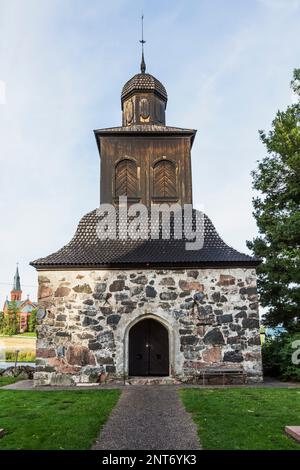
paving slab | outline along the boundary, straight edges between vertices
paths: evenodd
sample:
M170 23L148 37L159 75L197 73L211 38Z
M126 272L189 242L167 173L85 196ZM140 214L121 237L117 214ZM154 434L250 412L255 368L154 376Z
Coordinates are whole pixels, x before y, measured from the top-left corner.
M34 387L34 380L23 380L12 384L0 387L0 392L3 390L34 390L38 391L77 390L82 389L86 390L105 389L121 389L129 387L135 387L138 385L130 385L129 381L125 385L122 383L94 384L91 386L84 386L79 387L75 385L73 386L44 386ZM207 384L209 385L195 384L181 384L175 383L172 385L168 384L158 385L159 387L188 388L207 388L211 389L226 388L300 388L300 382L284 382L274 379L266 378L263 382L257 383L245 384L237 385L239 384L227 385L215 385ZM153 384L145 384L146 387L153 387Z
M34 386L34 380L21 380L12 384L0 387L0 394L2 390L37 391L46 391L44 392L53 391L57 391L62 390L66 391L83 390L94 390L109 389L122 388L122 385L117 384L101 385L96 383L94 384L85 384L89 386L79 386L75 385L71 386L38 386Z
M1 387L0 390L29 390L33 389L33 385L34 381L32 380L22 380L12 384Z
M286 434L293 438L295 440L300 443L300 426L286 426L285 429Z
M191 415L186 412L179 397L177 388L173 386L153 386L128 386L124 388L119 401L101 432L99 437L93 447L94 450L197 450L201 448L197 434L196 427L192 420Z

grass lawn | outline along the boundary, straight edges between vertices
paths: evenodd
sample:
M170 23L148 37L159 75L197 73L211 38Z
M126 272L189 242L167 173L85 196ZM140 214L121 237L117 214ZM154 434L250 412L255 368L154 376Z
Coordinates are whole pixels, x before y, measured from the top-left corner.
M198 429L201 442L204 449L227 450L300 450L300 445L284 434L284 425L300 425L300 389L259 388L227 389L190 389L181 389L179 392L187 411L191 412Z
M36 337L36 333L34 332L27 332L23 333L20 334L14 336L16 337Z
M60 391L15 391L1 390L0 395L0 419L1 427L5 429L6 433L0 441L0 450L15 449L53 450L66 449L90 449L99 432L100 428L106 421L111 411L116 404L120 395L120 390L98 390Z
M15 335L0 335L0 339L3 338L19 338L30 337L36 338L36 332L27 332L23 333L19 333Z
M22 379L19 379L15 377L8 377L4 376L3 378L1 375L0 380L0 387L1 387L12 384Z

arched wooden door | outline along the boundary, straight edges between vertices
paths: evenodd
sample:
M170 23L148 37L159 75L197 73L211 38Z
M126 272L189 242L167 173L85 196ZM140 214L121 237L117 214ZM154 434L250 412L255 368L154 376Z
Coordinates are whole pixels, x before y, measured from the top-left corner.
M167 329L159 322L152 319L146 319L140 321L132 327L129 333L129 376L164 376L169 375L169 342Z

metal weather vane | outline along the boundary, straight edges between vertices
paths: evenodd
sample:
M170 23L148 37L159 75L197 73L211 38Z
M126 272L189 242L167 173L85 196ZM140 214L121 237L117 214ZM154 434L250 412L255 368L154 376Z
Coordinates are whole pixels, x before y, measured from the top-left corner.
M142 39L139 41L142 45L142 52L141 69L141 73L145 73L146 70L146 66L144 58L144 44L147 42L144 39L144 16L143 13L141 17L142 29Z

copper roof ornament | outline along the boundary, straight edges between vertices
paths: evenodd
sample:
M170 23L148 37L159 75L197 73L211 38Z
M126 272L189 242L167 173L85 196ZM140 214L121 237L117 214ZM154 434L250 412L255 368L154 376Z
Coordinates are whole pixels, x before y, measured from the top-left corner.
M123 103L127 98L136 93L144 92L145 93L154 93L166 103L168 99L167 92L163 84L157 79L152 75L146 72L146 65L144 57L144 44L147 42L144 40L143 21L144 16L142 14L142 39L138 41L142 44L142 54L140 68L140 72L128 80L123 87L121 94L122 110L123 108Z
M144 36L143 25L144 16L143 13L141 17L142 29L142 39L139 41L142 45L142 56L140 68L141 68L141 73L144 74L146 70L146 66L144 58L144 44L147 42L144 40Z

